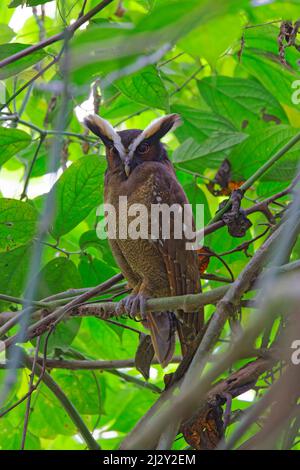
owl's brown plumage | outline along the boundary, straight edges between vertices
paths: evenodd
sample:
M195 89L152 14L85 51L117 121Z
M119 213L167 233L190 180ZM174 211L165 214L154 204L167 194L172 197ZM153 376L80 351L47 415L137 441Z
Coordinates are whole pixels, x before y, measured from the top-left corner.
M143 313L144 299L151 297L163 297L201 292L198 261L196 251L186 250L186 239L174 239L174 228L171 223L171 235L169 239L160 238L154 241L150 236L146 239L109 239L113 254L133 293L125 302L125 307L132 311L140 311L146 327L150 329L153 344L156 355L163 367L172 359L175 342L175 330L177 330L181 344L182 352L184 356L193 351L196 345L196 337L203 325L203 312L185 314L181 312L159 312ZM179 116L174 114L159 119L150 124L145 130L131 130L116 132L108 122L94 115L85 118L85 124L90 130L100 137L105 146L108 165L105 177L105 202L113 205L117 211L117 221L119 218L119 196L127 196L128 209L134 204L144 204L151 215L151 204L183 205L188 203L187 197L176 177L175 172L160 139L179 123ZM149 218L149 232L152 222Z

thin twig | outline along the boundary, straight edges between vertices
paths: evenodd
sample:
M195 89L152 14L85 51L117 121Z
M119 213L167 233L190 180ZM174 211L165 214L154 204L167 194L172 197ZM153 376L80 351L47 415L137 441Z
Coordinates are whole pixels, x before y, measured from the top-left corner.
M23 190L20 197L21 200L27 197L27 190L32 171L33 171L34 166L39 154L39 152L44 141L46 135L42 134L40 136L39 142L38 144L32 160L28 171L26 177L24 184Z

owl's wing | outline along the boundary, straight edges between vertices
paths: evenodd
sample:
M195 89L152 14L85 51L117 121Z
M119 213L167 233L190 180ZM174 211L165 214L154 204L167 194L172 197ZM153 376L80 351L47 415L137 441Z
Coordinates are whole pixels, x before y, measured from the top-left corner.
M200 293L201 291L199 264L197 254L194 250L188 249L187 243L191 241L187 239L183 233L182 239L176 239L174 235L175 224L171 222L170 227L170 237L164 237L161 235L155 244L163 259L168 277L171 296ZM184 205L189 205L188 200L182 187L178 181L172 167L166 167L166 171L160 172L159 178L161 182L154 192L153 199L153 203L161 203L167 204L170 208L173 204L184 209ZM196 337L203 327L203 309L197 312L193 313L186 313L182 311L177 311L177 329L181 345L182 353L184 356L196 347ZM184 221L182 218L182 225Z

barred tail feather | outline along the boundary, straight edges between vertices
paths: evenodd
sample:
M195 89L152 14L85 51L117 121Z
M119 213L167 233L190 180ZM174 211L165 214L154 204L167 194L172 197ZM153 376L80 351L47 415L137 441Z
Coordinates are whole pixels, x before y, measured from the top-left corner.
M154 313L147 313L147 327L150 331L152 342L156 356L162 367L166 367L172 359L174 353L175 345L175 320L174 315L170 312L158 312Z

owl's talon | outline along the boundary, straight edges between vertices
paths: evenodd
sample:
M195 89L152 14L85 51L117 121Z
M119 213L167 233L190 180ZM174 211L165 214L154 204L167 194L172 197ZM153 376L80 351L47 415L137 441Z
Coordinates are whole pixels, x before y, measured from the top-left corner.
M120 300L116 308L116 314L120 315L125 312L131 319L136 320L139 313L142 320L146 319L146 297L141 294L132 294L123 299Z

